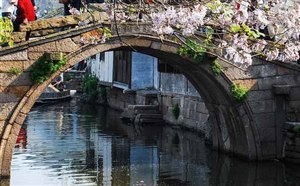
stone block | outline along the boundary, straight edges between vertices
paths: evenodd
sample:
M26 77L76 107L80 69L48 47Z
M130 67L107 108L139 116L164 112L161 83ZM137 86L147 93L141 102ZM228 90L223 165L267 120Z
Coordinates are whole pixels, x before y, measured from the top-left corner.
M12 127L12 126L13 125L9 124L5 126L4 131L2 138L2 139L7 140L9 137Z
M31 60L35 60L35 61L41 57L43 56L44 52L45 51L37 52L30 51L29 53L28 51L28 58Z
M5 125L7 122L7 120L0 120L0 137L1 135Z
M258 87L260 90L264 90L271 89L273 85L278 85L276 84L282 85L286 85L297 86L299 82L297 82L297 80L295 76L291 75L284 75L286 76L281 76L271 77L261 78L257 79Z
M295 86L297 87L291 87L290 93L289 97L290 95L290 100L300 100L300 86Z
M258 89L257 82L255 79L248 79L244 80L235 80L233 81L236 85L237 84L241 85L249 89L250 90L256 90Z
M30 37L39 37L44 36L55 33L55 32L59 32L57 30L53 29L46 29L42 30L33 31L30 33Z
M272 88L273 88L272 90L274 94L284 95L288 95L290 93L291 87L290 85L273 85Z
M275 128L260 128L259 131L260 138L261 142L272 142L276 140L276 132Z
M12 94L20 98L24 96L30 88L30 86L9 86L7 87L0 87L0 92L8 94ZM1 102L1 98L0 100Z
M251 76L248 71L243 71L235 67L230 66L229 68L224 69L224 73L232 80L245 79L250 79L251 77Z
M176 47L164 44L163 43L160 49L160 50L170 53L178 54L177 53L178 48Z
M23 65L24 61L1 61L0 70L0 72L9 72L12 68L16 68L20 70L21 72L23 69Z
M154 49L160 50L160 49L162 45L162 43L160 42L152 42L151 44L151 48Z
M255 123L257 123L258 130L260 130L262 128L271 128L275 127L275 113L257 113L259 114L254 114L253 116Z
M0 80L1 78L0 86L4 87L9 86L30 86L32 84L29 77L29 73L23 72L25 73L21 73L19 76L8 73L0 73Z
M277 66L277 74L280 75L290 75L300 73L296 70L292 70L284 67Z
M23 50L23 51L16 52L14 53L1 56L0 57L0 61L21 61L28 60L27 50Z
M202 113L207 113L208 115L208 110L207 110L204 102L198 102L196 106L196 111Z
M57 51L60 52L64 52L68 53L77 51L79 48L79 46L72 41L71 38L66 38L68 39L65 39L57 41L56 41L55 45L56 43ZM86 57L88 57L87 55Z
M131 46L134 47L136 46L143 47L147 48L150 47L151 43L152 42L148 40L134 39L127 39L123 41L126 43L126 44Z
M8 119L8 117L11 113L17 104L17 102L10 102L8 103L0 103L0 120L4 120Z
M57 50L56 42L50 42L48 43L43 44L39 45L38 45L31 47L28 49L30 53L31 52L57 52L55 51L59 52L58 48ZM67 47L66 45L65 47Z
M13 94L0 92L0 103L14 102L18 102L20 99L20 98Z
M276 76L277 74L277 68L275 64L268 63L268 64L261 65L257 65L256 67L256 65L252 66L249 67L248 70L251 76L251 78L259 78L263 77Z
M26 32L13 32L14 43L18 43L26 41Z
M247 99L250 101L258 101L267 100L274 99L272 92L269 90L260 90L254 91L256 90L251 90L248 94L248 95Z
M273 100L263 100L261 101L250 101L248 102L250 106L253 113L270 113L275 112L275 101Z
M261 145L262 152L263 158L269 158L276 157L276 143L275 141L273 142L262 142Z

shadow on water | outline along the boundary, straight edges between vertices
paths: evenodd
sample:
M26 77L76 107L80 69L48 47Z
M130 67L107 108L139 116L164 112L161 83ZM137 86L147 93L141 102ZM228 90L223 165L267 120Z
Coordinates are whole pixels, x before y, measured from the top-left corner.
M180 186L189 185L202 186L283 186L295 186L300 185L300 165L285 164L278 162L262 162L256 163L243 161L219 154L206 147L203 136L192 132L170 127L146 126L134 126L121 123L118 112L103 107L80 104L74 101L51 105L35 107L26 119L28 144L26 149L16 148L13 158L11 185L78 185L82 184L109 185L158 185L165 186L169 185ZM9 185L9 180L0 180L0 186Z

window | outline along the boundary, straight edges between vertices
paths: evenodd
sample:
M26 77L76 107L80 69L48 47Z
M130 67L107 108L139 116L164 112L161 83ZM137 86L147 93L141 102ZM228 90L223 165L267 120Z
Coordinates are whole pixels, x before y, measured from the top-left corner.
M116 51L114 52L113 71L114 76L113 80L119 82L124 83L130 85L131 79L131 52L129 51Z
M180 73L180 71L176 68L159 59L158 64L158 72L169 73Z
M102 52L100 54L100 61L105 61L105 54L106 53Z

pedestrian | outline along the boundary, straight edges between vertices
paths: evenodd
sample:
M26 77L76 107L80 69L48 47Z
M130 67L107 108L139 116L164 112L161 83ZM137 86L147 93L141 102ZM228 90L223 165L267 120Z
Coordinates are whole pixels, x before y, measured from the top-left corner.
M60 3L64 4L64 15L71 15L70 8L71 5L71 8L76 8L74 9L78 10L79 13L81 5L81 0L59 0ZM73 11L74 13L74 10Z
M31 0L18 0L16 16L16 20L14 22L14 31L20 31L20 26L23 22L23 24L28 24L30 22L35 20L35 13L34 8L32 4Z
M9 19L13 20L13 16L14 18L13 14L15 7L15 6L17 3L17 1L15 0L2 0L2 16L3 18L6 17Z

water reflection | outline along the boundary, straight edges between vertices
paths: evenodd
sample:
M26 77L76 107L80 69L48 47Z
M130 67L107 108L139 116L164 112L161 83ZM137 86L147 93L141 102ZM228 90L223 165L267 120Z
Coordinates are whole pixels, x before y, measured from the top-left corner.
M27 144L21 148L16 148L13 156L11 185L112 185L116 186L137 185L159 185L163 186L170 185L204 185L219 186L268 185L282 185L295 186L300 184L300 166L287 166L281 163L250 163L228 158L210 151L204 144L204 138L198 134L169 127L143 127L126 125L121 123L118 112L100 107L93 107L89 105L81 105L75 101L64 103L33 108L27 119ZM1 186L9 183L1 180Z

